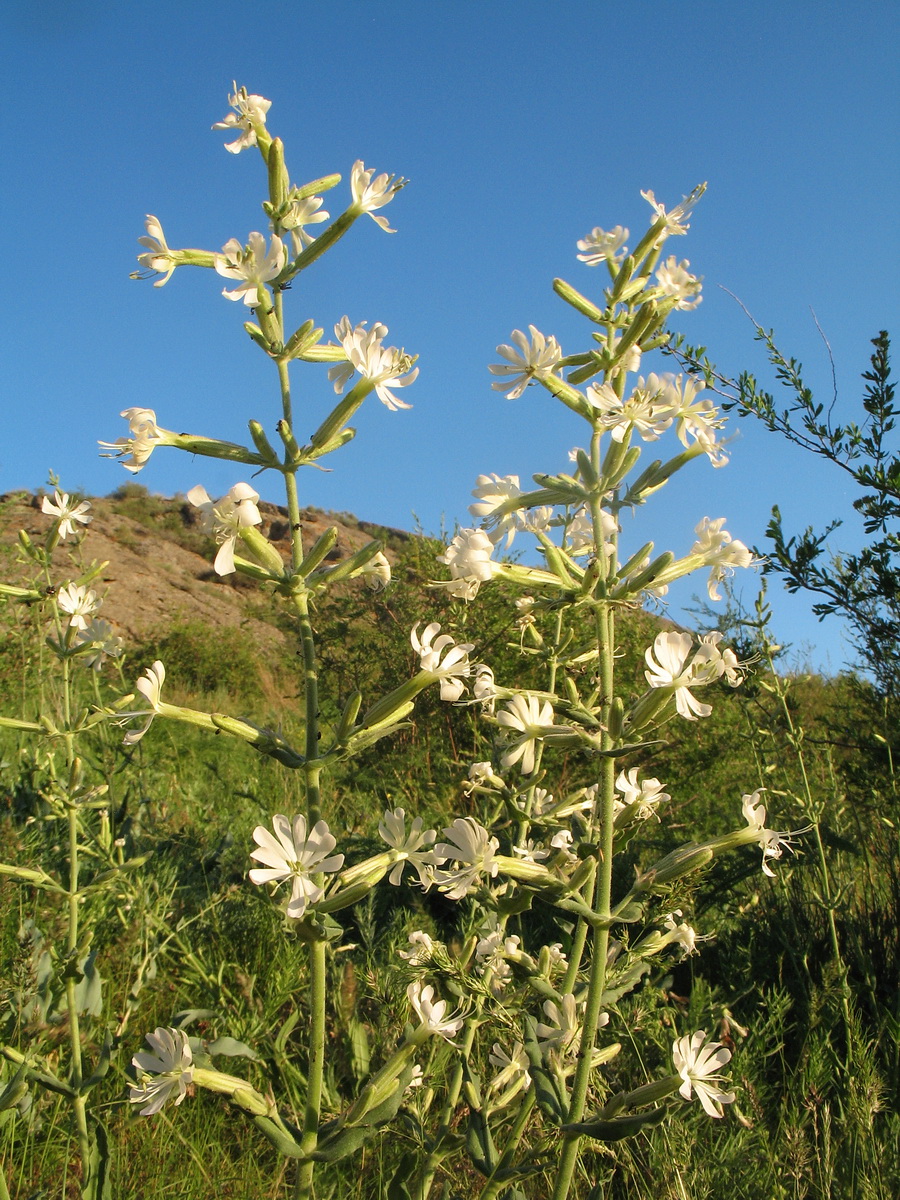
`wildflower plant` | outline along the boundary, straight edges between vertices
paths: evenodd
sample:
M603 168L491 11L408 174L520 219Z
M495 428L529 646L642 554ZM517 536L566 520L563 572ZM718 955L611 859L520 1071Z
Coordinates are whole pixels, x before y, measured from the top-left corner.
M304 727L300 744L238 717L177 706L165 700L165 666L156 661L117 706L98 706L87 720L125 723L127 746L154 736L153 721L175 720L243 741L299 774L303 811L273 814L248 847L248 885L267 890L284 915L286 935L304 942L308 966L303 1106L298 1119L278 1094L275 1075L261 1085L216 1071L201 1043L162 1025L133 1056L132 1104L148 1118L200 1087L225 1096L296 1166L295 1197L312 1198L316 1172L354 1155L391 1125L415 1134L385 1194L426 1200L440 1175L469 1160L483 1200L512 1194L528 1176L542 1175L541 1194L569 1196L585 1146L630 1138L666 1119L677 1094L718 1118L734 1097L721 1074L730 1053L695 1030L674 1039L670 1062L625 1063L622 1000L641 987L659 958L695 952L701 937L683 920L678 891L718 855L738 845L757 844L767 872L787 838L768 829L758 794L744 798L744 823L730 832L659 855L643 831L665 821L670 795L644 767L666 721L702 721L745 669L719 636L664 629L646 651L643 677L616 678L617 621L693 571L708 572L710 597L723 577L752 558L719 519L702 518L682 556L622 533L622 517L639 509L695 459L725 466L724 420L696 377L645 372L643 357L667 344L669 314L697 308L703 286L685 261L664 254L669 237L684 235L703 185L669 211L646 191L652 221L631 252L627 229L594 230L577 244L582 263L605 279L594 300L559 279L553 289L591 325L588 347L571 353L533 326L501 345L491 387L514 400L536 384L581 421L582 439L566 470L536 476L528 489L515 476L479 475L471 511L479 527L460 531L438 561L450 574L433 585L466 604L500 580L521 593L513 611L523 649L544 671L543 686L522 689L476 660L477 647L423 614L409 634L417 669L383 697L343 697L338 719L327 729L320 721L320 675L313 619L315 600L351 577L388 581L389 565L378 540L335 563L336 528L307 545L300 520L301 474L354 439L353 416L372 393L397 420L418 373L413 354L387 344L388 328L376 320L338 320L331 339L311 319L293 327L284 298L300 295L315 263L365 214L391 234L385 212L406 182L357 162L351 167L349 205L333 220L321 207L342 181L336 174L298 185L291 181L281 140L268 130L270 101L235 86L229 115L213 127L238 134L225 150L260 154L267 178L266 230L229 240L220 251L171 248L156 217L149 217L139 262L160 287L186 266L210 270L228 281L222 295L246 309L245 332L271 365L280 400L277 413L250 419L247 445L165 429L150 409L126 408L127 434L102 446L130 472L143 470L156 448L169 447L282 477L291 534L288 562L260 529L257 491L243 480L216 502L199 482L187 495L218 544L215 570L241 573L266 585L294 614L302 664ZM344 935L336 914L407 880L456 907L460 935L451 943L416 929L398 960L407 1024L379 1067L361 1072L357 1094L344 1100L327 1089L328 971ZM355 862L329 818L329 776L339 764L404 728L422 691L436 687L445 704L475 706L494 740L491 759L474 763L460 789L467 807L438 830L398 806L371 817L378 850ZM64 601L63 653L89 655L82 638L98 624L88 574L73 581ZM297 369L318 380L323 412L296 415L291 380ZM53 512L58 537L75 534L85 514L59 493ZM539 563L504 562L501 551L522 537L532 538ZM613 867L625 850L638 868L623 885ZM533 945L533 930L549 928L553 936ZM557 776L560 752L575 767Z

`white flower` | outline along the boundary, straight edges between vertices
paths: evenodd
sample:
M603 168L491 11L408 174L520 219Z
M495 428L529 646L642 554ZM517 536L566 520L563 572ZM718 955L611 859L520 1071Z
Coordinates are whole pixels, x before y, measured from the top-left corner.
M690 227L684 219L691 211L706 189L707 184L703 183L693 190L689 196L683 198L681 203L668 212L661 203L656 201L653 190L642 191L641 195L653 207L657 220L662 219L665 223L663 231L666 235L678 235L685 234Z
M420 660L420 670L430 673L436 681L440 681L440 694L442 701L457 701L464 690L462 679L471 675L471 667L468 661L468 652L475 648L473 644L464 643L457 645L449 634L439 635L441 626L434 621L426 626L420 639L418 633L419 625L418 621L410 633L410 641Z
M504 752L501 761L503 768L521 762L522 774L532 774L535 768L535 741L542 736L544 728L553 724L553 709L550 701L542 701L537 697L527 694L514 696L507 704L505 710L498 714L497 720L500 725L521 734L512 741Z
M156 425L156 413L149 409L133 407L122 411L119 415L128 420L131 436L118 438L114 443L99 441L99 445L112 452L100 456L109 458L118 457L126 469L135 474L142 469L156 445L166 444L165 433Z
M407 951L399 951L400 957L408 961L411 966L421 966L431 961L434 951L434 943L432 938L422 930L412 931L407 937L411 948Z
M235 238L230 239L223 248L221 253L215 255L215 270L223 277L239 281L239 286L233 290L223 289L222 295L233 301L242 300L247 307L256 308L268 302L263 286L277 277L284 268L287 256L286 248L279 236L273 235L268 249L263 235L258 232L250 232L246 247Z
M494 673L490 666L483 663L473 665L474 679L472 690L474 700L481 703L484 711L493 713L497 696Z
M98 672L108 657L117 657L121 655L124 644L122 637L116 635L110 622L102 618L92 618L76 636L76 645L80 647L88 647L81 659L87 666Z
M644 779L638 782L639 768L633 768L620 773L615 782L615 789L621 793L624 799L614 801L614 810L616 814L633 806L637 818L643 820L656 814L656 808L659 803L670 800L671 796L663 791L663 786L657 778Z
M306 247L316 239L303 228L309 224L317 224L329 219L330 215L327 211L319 211L324 201L320 196L309 196L303 199L292 201L287 211L281 218L281 226L290 231L295 258Z
M425 846L432 846L436 837L436 829L422 830L423 818L417 817L413 820L407 835L405 823L405 809L397 808L392 811L386 810L377 830L382 839L401 856L389 875L389 882L395 886L400 884L404 866L407 861L417 872L421 885L427 890L431 885L430 868L444 861L431 850L425 850Z
M78 528L79 524L85 526L94 519L88 514L92 506L88 500L77 501L66 493L56 489L52 500L45 495L42 500L42 513L56 517L58 524L58 534L61 541L65 541L70 536L76 536L83 531Z
M766 828L767 811L760 799L763 789L758 789L751 794L742 795L742 813L749 827L755 834L762 850L762 870L768 876L774 878L776 873L767 865L767 859L780 859L784 848L791 849L791 837L787 834Z
M574 994L568 992L562 996L560 1006L551 1000L546 1000L543 1005L543 1011L550 1023L537 1023L536 1032L541 1050L544 1055L555 1054L563 1058L576 1053L578 1048L577 1044L581 1030L580 1017ZM597 1028L607 1025L609 1021L609 1013L601 1013Z
M450 841L436 844L435 851L445 861L451 861L455 865L449 870L435 870L433 874L434 880L440 890L453 900L461 899L479 883L482 877L495 878L500 868L494 855L499 848L499 841L490 835L489 831L472 818L458 818L442 832Z
M675 917L682 917L682 910L678 909L664 916L664 927L669 935L669 942L678 944L684 952L686 957L696 952L696 945L699 940L707 940L699 937L693 927L684 922L676 922Z
M688 260L677 262L675 256L670 256L659 268L656 274L658 284L664 295L675 299L674 309L687 311L695 309L701 302L702 277L696 277L687 270L690 265Z
M510 338L515 346L501 345L496 348L508 363L491 365L488 369L494 375L507 377L491 385L494 390L508 393L508 398L512 400L520 397L527 386L536 379L540 380L550 375L562 356L561 350L554 336L547 338L533 326L529 325L531 340L520 330L514 330Z
M266 124L266 115L272 102L257 94L248 94L246 88L239 88L233 83L234 93L229 96L229 103L234 111L227 114L223 120L214 124L211 129L241 130L240 136L234 141L225 145L226 150L234 154L238 153L257 144L257 126Z
M658 378L664 391L660 398L667 407L669 416L675 421L677 435L684 446L689 447L691 438L700 443L715 468L727 464L728 459L721 444L716 441L716 432L726 423L711 400L695 400L705 386L703 381L693 376L687 376L682 385L682 375L675 376L667 373Z
M176 1093L175 1104L179 1105L185 1097L188 1084L192 1083L193 1073L192 1053L187 1035L183 1030L158 1027L153 1034L147 1034L145 1039L154 1053L143 1051L133 1055L132 1064L139 1073L140 1083L129 1090L129 1101L134 1104L148 1103L139 1110L140 1115L152 1115L159 1111L171 1096Z
M488 1084L490 1090L510 1089L511 1096L529 1088L532 1082L529 1070L529 1061L522 1042L516 1041L508 1055L500 1044L495 1042L489 1055L489 1062L498 1069L498 1073Z
M460 529L442 555L437 556L437 561L449 566L452 581L462 580L467 584L466 595L457 598L472 599L482 583L490 580L501 570L500 565L490 559L494 549L494 543L489 535L482 529Z
M387 217L374 215L374 211L388 204L407 182L404 178L391 176L385 173L375 177L375 169L366 169L361 159L357 160L352 167L350 184L354 207L361 213L368 213L383 230L390 233L397 232L390 228Z
M317 903L324 897L325 890L312 879L315 874L338 872L343 864L344 854L331 855L337 843L326 823L320 820L307 834L307 818L300 814L291 821L284 814L277 814L272 818L275 836L264 827L258 826L253 832L253 837L259 848L251 853L252 858L266 865L262 868L254 868L249 871L249 879L256 884L292 880L292 890L285 914L290 918L302 918L308 907Z
M723 1116L722 1104L734 1102L735 1093L723 1091L718 1084L726 1082L718 1072L719 1068L724 1067L731 1059L731 1052L719 1043L711 1041L704 1046L707 1035L704 1030L675 1040L672 1053L675 1069L684 1081L679 1090L679 1094L688 1101L695 1092L706 1114L717 1119Z
M365 579L370 588L376 591L385 588L392 578L390 562L382 551L378 551L359 572Z
M656 376L650 375L649 386L644 386L643 377L639 378L635 390L624 399L620 398L613 387L607 383L590 385L586 392L587 399L600 415L599 425L602 429L609 430L613 440L620 443L631 430L636 429L643 441L655 441L671 426L673 418L668 408L659 402L663 390L654 388Z
M329 369L328 378L333 382L335 393L340 394L355 371L365 378L373 381L375 393L390 411L412 407L394 395L392 389L407 386L415 381L419 373L417 367L413 367L414 357L395 347L383 347L382 342L388 331L387 326L377 322L369 332L365 328L367 321L352 327L348 317L344 316L335 327L335 335L342 344L348 360Z
M693 686L702 686L712 682L724 673L722 657L713 645L702 645L689 665L687 661L693 647L693 640L690 634L671 631L659 634L651 647L645 653L647 668L645 675L652 688L665 687L673 692L678 713L685 719L692 720L709 715L712 710L710 705L697 701L689 689Z
M730 648L720 649L719 644L725 636L720 632L714 631L700 636L698 651L692 666L695 673L708 675L707 681L723 676L733 689L743 682L746 665L738 660L736 654Z
M575 513L565 528L566 548L571 555L576 556L595 552L592 516L586 506L582 506ZM621 529L615 517L606 510L601 510L601 520L604 551L608 554L613 552L615 543L611 540Z
M241 529L258 525L263 521L257 505L259 494L246 483L237 483L218 501L212 501L203 487L199 484L187 493L188 501L200 509L203 531L215 537L219 547L213 568L221 576L235 572L234 551Z
M522 528L518 512L506 513L496 518L492 515L504 502L522 495L518 475L499 476L492 474L478 476L472 493L479 502L469 506L469 511L472 516L481 520L483 525L492 531L489 535L493 544L499 544L505 537L507 546L511 544L516 530Z
M121 715L122 722L136 716L146 716L146 722L140 729L127 732L124 738L124 745L134 745L141 739L150 727L154 717L160 710L161 689L165 680L165 669L163 663L157 660L147 669L142 677L136 681L136 689L145 699L150 706L149 712L145 710Z
M581 261L590 266L597 266L605 261L617 267L622 261L627 251L625 244L629 236L629 230L618 225L608 232L597 226L585 238L577 240L577 248L583 252L576 256Z
M94 591L86 587L70 583L58 591L57 602L60 609L69 615L69 621L70 627L76 630L85 630L89 620L98 610L101 602Z
M407 995L411 1005L421 1024L428 1032L442 1037L451 1042L453 1037L462 1027L465 1019L458 1011L450 1016L446 1016L447 1002L443 1000L434 1001L435 990L431 985L423 986L421 981L414 981L407 987Z
M691 554L702 556L711 570L708 585L708 593L713 602L721 599L717 584L727 575L732 575L734 567L749 567L753 562L753 555L742 542L732 539L731 535L724 529L725 517L714 520L704 517L695 528L697 540L691 549Z
M138 242L146 248L146 252L138 255L138 264L153 275L158 274L163 277L155 281L153 286L160 287L166 283L175 269L177 264L171 255L159 219L148 213L145 218L146 236L139 237Z

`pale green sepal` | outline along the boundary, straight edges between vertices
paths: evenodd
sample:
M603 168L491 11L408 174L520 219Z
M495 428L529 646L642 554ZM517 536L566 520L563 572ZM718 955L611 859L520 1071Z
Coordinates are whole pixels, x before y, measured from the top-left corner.
M338 536L338 529L333 526L325 530L319 537L304 557L296 573L303 578L308 577L323 561L336 544Z
M251 437L258 452L263 457L274 467L280 467L280 462L277 453L269 441L262 424L256 420L249 420L248 427Z
M306 247L288 267L283 274L285 278L290 278L311 265L346 233L358 217L360 213L351 208L339 217L321 233L315 239L310 245Z
M555 278L552 283L553 289L563 300L594 322L599 324L603 322L605 318L604 312L569 284L560 278Z
M323 363L334 363L346 361L346 352L342 346L330 343L323 345L314 345L301 353L293 356L308 362Z
M167 431L165 440L160 440L158 444L172 446L190 453L208 457L266 467L271 465L268 461L245 446L196 435L178 434Z
M333 438L328 442L320 446L305 445L301 451L301 463L313 463L317 459L335 451L353 439L356 434L355 428L346 426ZM330 468L318 468L324 470L330 470Z
M340 174L332 174L312 181L298 187L292 188L289 197L292 202L304 200L321 192L331 190L340 183L342 178Z
M286 203L289 186L289 180L284 160L284 148L282 140L277 137L272 140L266 159L267 164L270 202L275 212L283 208Z
M274 352L272 345L261 328L252 322L248 321L244 323L244 330L256 344L267 354L272 356Z
M565 381L554 375L542 375L539 381L550 393L570 409L589 421L593 421L594 410L584 395Z
M375 381L367 378L361 378L350 391L336 406L310 439L310 444L315 448L320 449L333 440L352 417L366 398L375 389ZM341 360L346 360L346 354L342 350Z
M313 576L313 581L318 584L325 583L329 584L352 578L363 570L384 548L384 542L380 540L374 540L334 566L327 566Z
M256 526L247 526L240 529L241 540L247 545L260 562L268 569L274 579L279 579L284 575L285 565L279 552L260 531Z
M4 596L22 603L31 603L47 598L46 594L32 588L23 588L0 583L0 596Z
M285 345L282 357L287 361L297 358L303 358L312 347L316 346L323 335L324 330L320 327L315 327L311 319L303 324L289 339Z

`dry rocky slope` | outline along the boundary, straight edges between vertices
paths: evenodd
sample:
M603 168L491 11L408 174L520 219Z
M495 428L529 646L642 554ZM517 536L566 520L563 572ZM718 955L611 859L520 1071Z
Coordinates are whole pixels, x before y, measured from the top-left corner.
M273 648L284 636L267 619L264 592L239 574L221 580L211 567L216 548L201 532L198 513L182 496L169 499L151 496L140 486L128 485L107 498L91 498L93 520L80 544L72 551L70 542L57 548L53 557L57 585L64 584L94 562L108 563L93 588L103 596L103 615L116 625L129 644L141 643L182 619L201 620L212 628L241 625L261 647ZM411 534L363 523L350 516L308 509L301 513L304 543L308 548L331 525L338 529L338 540L329 558L336 561L377 538L385 540L387 556ZM36 542L43 538L52 519L41 512L41 494L18 493L0 497L0 545L10 548L4 556L3 577L22 583L27 568L16 565L14 551L19 529L24 529ZM262 530L288 560L290 554L288 517L285 508L261 502Z

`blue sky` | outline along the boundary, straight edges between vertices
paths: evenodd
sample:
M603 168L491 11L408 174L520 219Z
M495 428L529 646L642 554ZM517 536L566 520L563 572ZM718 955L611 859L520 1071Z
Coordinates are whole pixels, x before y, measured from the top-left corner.
M414 409L391 414L373 399L360 413L357 441L303 481L303 501L408 529L417 518L428 532L465 522L476 474L563 470L582 424L535 387L514 403L492 392L486 367L512 330L532 323L572 352L588 342L588 329L550 290L554 276L599 291L601 277L575 261L575 242L596 225L644 229L649 211L639 192L649 187L670 206L702 179L710 182L687 237L671 245L704 279L704 303L678 323L727 372L766 371L749 324L726 287L804 363L809 384L830 401L831 369L812 308L835 356L839 415L852 414L874 334L897 328L897 6L889 4L794 3L662 2L367 0L249 6L234 1L76 6L53 0L8 14L0 57L8 100L2 195L7 306L0 368L7 409L0 455L0 491L40 485L51 467L67 487L105 495L127 477L118 465L98 458L96 442L123 434L120 408L150 406L163 426L243 441L249 416L271 427L279 414L272 369L241 332L246 310L221 299L221 279L206 271L179 271L163 290L130 279L145 212L159 216L171 244L215 249L266 225L259 206L264 185L257 154L228 155L210 125L225 116L232 79L273 100L268 126L284 139L293 181L349 170L355 159L412 180L389 210L394 236L365 219L289 294L297 324L309 315L328 330L343 315L387 323L391 342L419 354L420 378L405 394ZM683 474L640 514L637 535L684 553L701 516L726 516L733 536L760 545L772 503L780 504L790 531L846 514L852 497L845 480L747 422L740 422L729 467L715 472L704 462ZM835 670L847 658L839 625L813 621L806 600L784 597L773 583L778 635ZM166 495L201 483L217 495L236 481L231 467L162 450L137 479ZM298 374L295 403L316 425L332 396L321 368ZM282 499L272 475L258 485L265 499ZM348 196L345 182L325 205L336 214ZM842 544L857 536L851 518ZM742 586L752 602L755 578Z

